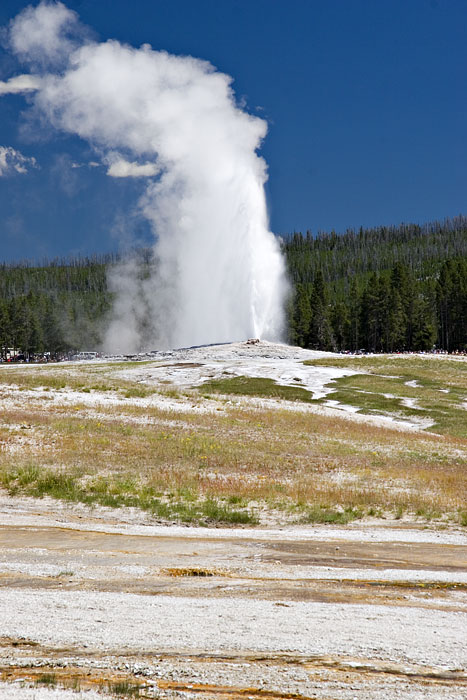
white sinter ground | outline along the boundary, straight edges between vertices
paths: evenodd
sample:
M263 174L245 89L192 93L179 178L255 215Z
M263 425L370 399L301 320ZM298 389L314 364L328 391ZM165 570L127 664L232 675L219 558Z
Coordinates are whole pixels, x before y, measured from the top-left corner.
M344 417L349 420L407 431L427 430L433 422L425 417L363 414L354 406L344 404L333 399L333 380L359 373L348 368L341 368L305 365L304 361L343 356L335 353L308 350L283 344L262 341L256 345L248 345L243 342L144 353L131 358L152 361L147 364L130 364L112 375L118 378L139 382L149 387L161 385L181 391L195 387L201 387L206 381L241 376L270 379L281 385L306 389L313 399L324 399L323 403L315 404L249 396L232 397L229 403L316 413L323 415ZM124 404L132 404L144 407L154 407L177 412L186 411L204 413L223 410L219 402L204 398L202 402L194 403L191 398L181 395L176 398L159 392L145 398L125 398L114 393L95 390L89 393L64 389L49 392L38 388L21 391L21 401L27 400L33 403L45 399L54 404L81 404L94 407ZM5 384L2 388L2 401L9 407L18 402L18 390ZM105 361L125 360L125 356L106 356ZM84 364L98 364L103 360L93 360ZM80 364L75 361L70 367L70 372ZM61 371L66 375L66 364L61 364ZM24 370L29 365L21 365Z
M95 693L87 688L79 692L34 686L34 673L80 669L81 676L115 673L149 684L148 697L198 699L190 685L229 687L243 697L247 688L265 689L276 695L348 700L448 700L467 697L467 661L465 651L467 577L465 528L384 520L349 523L346 527L267 524L257 528L207 528L157 524L149 514L133 509L113 509L0 494L0 668L14 674L15 683L0 683L0 700L94 699ZM233 405L319 413L411 431L419 430L427 423L354 413L332 399L332 380L355 372L303 364L305 360L333 356L262 341L256 344L235 343L146 354L147 363L109 364L101 370L109 377L133 380L156 391L145 398L125 397L122 391L38 388L25 390L5 383L0 388L1 405L13 410L73 407L73 414L95 419L108 406L136 405L169 410L156 419L176 427L186 411L225 411ZM316 398L327 398L327 405L243 396L206 398L188 390L210 380L236 376L267 377L282 385L305 388ZM31 427L7 424L18 436L7 444L12 457L36 437ZM49 370L77 378L82 365L65 363ZM213 572L206 577L170 575L169 570L189 569ZM34 366L4 367L5 372L34 371ZM129 411L124 420L157 420L149 415L131 416ZM202 691L205 698L223 698L222 692ZM100 374L98 361L86 365ZM160 387L179 390L164 395Z

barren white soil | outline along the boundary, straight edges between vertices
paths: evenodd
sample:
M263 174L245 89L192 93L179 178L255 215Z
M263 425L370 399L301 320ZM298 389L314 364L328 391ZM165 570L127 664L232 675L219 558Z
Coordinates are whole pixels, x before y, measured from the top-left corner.
M0 700L66 700L129 697L137 686L142 698L268 698L390 700L467 699L467 533L465 527L370 519L345 526L301 526L270 522L259 527L209 528L158 524L136 509L112 509L0 494ZM364 416L332 401L329 380L351 371L304 366L303 361L323 354L264 343L248 346L237 344L174 351L150 356L161 363L120 365L117 376L150 385L159 383L181 389L215 378L233 376L269 377L283 384L308 388L315 398L330 396L325 406L242 397L228 399L233 403L312 411L418 432L426 424L413 418L392 422L390 417ZM0 401L4 407L45 403L64 406L77 403L95 417L106 403L132 402L141 406L161 406L176 411L223 411L218 402L155 394L145 398L124 398L112 392L31 389L22 391L3 384Z
M326 698L467 698L466 638L467 622L467 536L461 529L440 531L403 526L289 527L281 529L210 529L151 525L136 511L60 505L49 499L3 498L0 503L3 516L0 531L0 662L4 684L0 684L0 698L94 698L93 687L112 695L111 689L121 679L140 684L145 697L222 698L226 696ZM60 688L41 686L38 679L52 672ZM80 692L64 688L78 677Z

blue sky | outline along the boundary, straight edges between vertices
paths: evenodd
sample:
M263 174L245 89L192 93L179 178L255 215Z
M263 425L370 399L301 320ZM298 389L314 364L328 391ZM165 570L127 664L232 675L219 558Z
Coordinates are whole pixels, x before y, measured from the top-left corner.
M467 212L467 7L465 0L69 0L64 4L77 11L83 23L90 26L99 40L111 38L137 46L147 42L155 49L202 58L233 77L237 99L244 101L247 110L268 120L268 132L261 151L269 166L267 193L272 231L280 233L296 230L344 230L349 227L429 221ZM32 128L27 118L27 98L23 95L10 95L0 98L0 147L11 147L27 158L35 158L38 167L27 167L27 172L9 172L0 177L0 260L16 260L110 251L118 248L122 221L142 192L140 180L108 178L101 168L71 168L72 163L93 160L90 144L46 128ZM0 52L0 81L25 71L4 48ZM0 25L4 25L29 3L16 0L0 1ZM143 224L132 231L137 240L146 241L147 233Z

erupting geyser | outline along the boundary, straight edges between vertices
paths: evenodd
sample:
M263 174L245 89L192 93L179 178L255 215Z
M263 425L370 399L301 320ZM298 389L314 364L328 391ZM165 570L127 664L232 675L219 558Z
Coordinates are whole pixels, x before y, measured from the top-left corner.
M33 107L57 129L80 135L96 149L110 176L147 178L139 204L140 212L150 221L154 236L154 273L140 279L135 262L126 262L110 280L117 298L106 341L107 348L131 351L142 346L172 347L237 340L253 336L275 340L281 337L283 321L283 301L286 288L284 265L276 239L269 230L264 188L267 176L265 162L256 152L266 132L266 122L243 111L236 103L229 76L216 71L209 63L190 57L173 56L145 45L137 49L110 39L102 44L90 39L75 14L61 3L42 3L21 12L10 24L10 45L19 58L31 66L32 74L26 84L35 86Z

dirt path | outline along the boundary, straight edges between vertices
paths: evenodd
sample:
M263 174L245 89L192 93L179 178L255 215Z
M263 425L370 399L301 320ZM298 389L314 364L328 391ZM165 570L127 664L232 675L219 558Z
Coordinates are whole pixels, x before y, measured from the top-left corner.
M437 531L400 525L354 526L345 528L215 529L153 526L136 513L58 505L50 500L0 499L0 680L0 698L66 698L74 687L73 697L91 698L98 689L116 697L115 691L140 686L142 696L164 698L396 698L467 698L465 641L467 629L467 535L458 530Z

